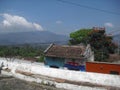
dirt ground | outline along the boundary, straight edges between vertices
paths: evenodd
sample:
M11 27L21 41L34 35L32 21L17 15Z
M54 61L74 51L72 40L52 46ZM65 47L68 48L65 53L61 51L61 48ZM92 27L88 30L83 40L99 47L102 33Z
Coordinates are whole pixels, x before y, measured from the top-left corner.
M17 79L12 77L8 78L1 78L0 76L0 90L66 90L64 89L60 89L56 88L53 86L49 86L40 84L33 82L28 82Z

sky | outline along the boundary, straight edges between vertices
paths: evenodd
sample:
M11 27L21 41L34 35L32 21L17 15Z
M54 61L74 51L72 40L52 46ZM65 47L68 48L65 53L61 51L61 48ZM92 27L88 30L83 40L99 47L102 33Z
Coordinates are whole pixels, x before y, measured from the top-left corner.
M69 35L69 33L70 33L83 28L101 27L105 27L107 32L110 33L120 33L119 31L120 29L120 0L0 0L0 33L18 32L35 31L48 31L53 32L59 34Z

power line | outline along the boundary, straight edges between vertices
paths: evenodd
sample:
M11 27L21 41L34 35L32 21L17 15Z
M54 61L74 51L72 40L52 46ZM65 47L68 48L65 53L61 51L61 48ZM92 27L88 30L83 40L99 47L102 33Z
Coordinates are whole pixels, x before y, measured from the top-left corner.
M96 8L84 5L72 2L64 0L56 0L63 3L70 4L72 5L81 7L93 10L95 10L107 13L111 14L120 15L120 13L115 12L106 10Z

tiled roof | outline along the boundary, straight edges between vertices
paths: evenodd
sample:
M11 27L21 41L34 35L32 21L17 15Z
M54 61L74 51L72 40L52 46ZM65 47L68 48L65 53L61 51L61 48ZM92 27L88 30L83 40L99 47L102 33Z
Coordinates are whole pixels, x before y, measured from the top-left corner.
M64 46L60 45L50 45L52 46L48 48L45 53L45 56L54 57L67 58L78 59L82 59L83 58L83 54L85 50L85 47L83 46L74 46L62 45Z

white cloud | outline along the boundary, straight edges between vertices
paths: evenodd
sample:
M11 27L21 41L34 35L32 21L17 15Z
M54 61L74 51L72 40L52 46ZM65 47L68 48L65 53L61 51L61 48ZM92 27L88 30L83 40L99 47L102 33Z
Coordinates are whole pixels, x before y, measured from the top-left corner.
M42 26L36 23L33 23L34 27L38 30L43 30Z
M11 24L6 20L4 20L3 23L4 26L11 26Z
M113 23L108 22L104 24L106 27L110 27L111 28L115 26L112 24Z
M59 20L55 22L57 23L55 24L62 24L63 22Z
M24 32L26 30L30 31L28 30L32 31L30 30L37 30L42 31L43 29L41 25L33 22L33 23L28 21L23 17L15 15L11 15L6 13L4 14L2 14L2 15L4 19L1 23L0 21L0 28L4 29L4 31L6 27L8 31L10 29L11 30L13 28L17 28L18 31L20 28L20 30L24 29Z

